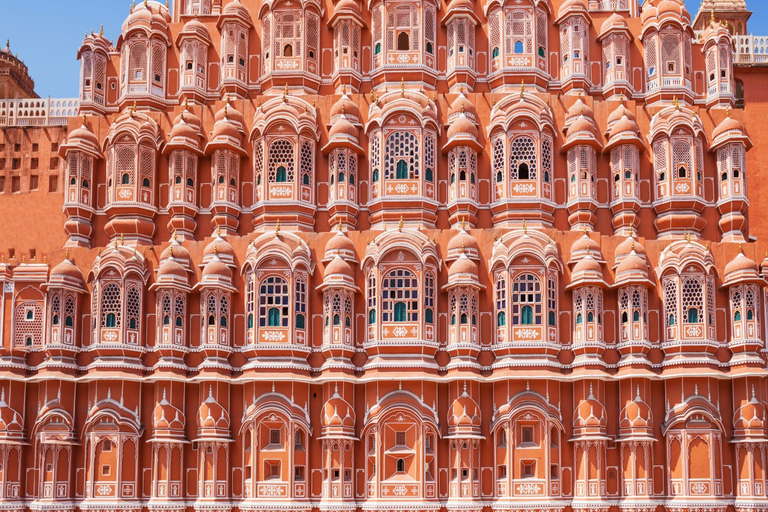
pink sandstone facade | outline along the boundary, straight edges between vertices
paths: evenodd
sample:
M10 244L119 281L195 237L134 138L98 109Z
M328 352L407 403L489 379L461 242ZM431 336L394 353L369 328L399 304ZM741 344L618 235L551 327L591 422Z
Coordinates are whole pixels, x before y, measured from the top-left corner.
M707 0L696 21L678 0L568 0L175 0L170 6L153 1L135 4L114 42L101 33L87 34L77 55L81 69L80 116L23 129L21 119L40 117L28 103L7 107L0 135L0 283L0 511L119 512L431 512L768 512L767 324L768 224L762 185L768 177L768 95L764 68L734 62L749 14L743 2Z

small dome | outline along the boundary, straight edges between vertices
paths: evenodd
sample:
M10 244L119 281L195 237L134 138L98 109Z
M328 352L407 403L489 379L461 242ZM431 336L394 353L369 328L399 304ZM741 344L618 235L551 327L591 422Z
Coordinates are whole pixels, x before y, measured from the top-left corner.
M754 281L760 279L760 270L756 262L746 256L740 251L735 258L726 265L724 275L724 284L727 285L745 281Z
M609 133L609 137L612 138L619 136L619 135L629 133L637 136L640 130L636 122L624 116L623 118L614 123L611 128Z
M337 254L325 268L324 277L326 280L332 276L339 277L346 277L350 279L354 279L354 273L352 267Z
M244 118L242 114L235 108L230 104L228 98L227 99L223 108L216 112L214 119L215 123L227 119L231 123L233 123L240 128L244 126Z
M610 31L615 30L622 30L629 31L629 28L623 16L615 12L603 22L601 27L600 34L601 37Z
M361 116L360 111L356 103L355 103L344 93L339 100L331 107L330 114L330 121L333 123L338 116L345 115L352 123L356 124L360 122ZM345 0L351 3L356 4L353 0ZM337 10L341 3L337 6Z
M562 17L571 12L576 12L581 11L585 12L589 9L583 0L566 0L561 6L558 12L558 18Z
M645 257L646 251L643 245L636 240L631 236L622 241L616 248L614 254L616 261L628 255L634 251L638 256Z
M337 434L354 436L356 419L354 410L350 404L340 396L337 388L334 393L324 405L321 425L322 435Z
M451 13L453 11L473 11L474 7L471 0L451 0L446 10L447 13Z
M463 253L459 258L450 265L448 273L449 281L451 277L462 276L478 276L478 268L476 263L470 259Z
M573 269L573 274L576 275L576 274L589 272L590 273L598 273L602 274L602 269L601 264L591 255L593 254L588 254L587 256L579 260L576 264Z
M580 401L574 413L574 429L583 433L591 432L595 433L604 431L607 424L607 419L605 409L601 403L595 398L590 387L590 393L588 397Z
M234 16L243 18L248 19L250 18L248 10L239 0L234 0L230 2L223 8L222 13L223 16Z
M595 126L593 122L587 117L582 115L577 118L569 127L567 131L567 138L570 138L582 132L587 132L594 136L595 134Z
M98 139L95 135L87 126L83 118L83 124L78 128L69 133L68 140L68 145L92 144L90 145L100 146Z
M634 250L629 255L622 259L616 269L616 273L617 277L627 273L636 273L641 272L647 276L647 270L648 270L646 261L639 256Z
M231 122L227 119L217 122L214 126L212 134L212 138L215 139L219 137L222 137L235 139L239 139L241 134L239 128L235 124Z
M621 412L620 417L620 429L625 430L639 430L649 432L652 428L652 413L649 405L640 397L638 389L638 393L634 400L628 403Z
M339 230L334 236L330 238L325 247L325 258L328 259L338 255L345 259L355 260L355 249L354 244L346 235L343 231Z
M463 112L468 117L476 121L478 118L475 106L462 91L451 104L448 112L447 119L449 120Z
M169 403L166 398L166 393L164 389L162 399L156 406L153 413L153 422L156 435L164 433L167 434L176 433L174 434L184 436L185 420L184 414L180 410Z
M463 392L451 405L448 412L448 425L449 435L462 434L480 434L481 424L481 414L480 407L474 399L470 397L465 389Z
M712 136L713 140L718 138L725 134L732 132L736 132L737 135L745 135L745 129L743 123L729 115L720 123L717 126L713 131Z
M174 237L171 244L162 251L160 259L163 260L170 258L172 256L176 261L187 265L191 264L191 256L188 250Z
M201 436L229 436L230 419L229 415L224 407L215 400L212 392L212 388L209 388L209 395L198 410L197 421Z
M214 256L203 268L202 277L204 281L208 278L219 278L231 281L232 277L232 269L221 260L216 253Z
M583 100L580 95L577 100L568 110L566 116L566 120L573 120L581 116L589 118L594 118L594 113L591 107L588 106Z
M658 5L657 12L659 17L665 14L670 13L678 15L681 15L682 13L681 5L677 1L673 0L662 0Z
M217 236L208 244L204 250L203 264L207 263L210 260L217 254L220 260L228 265L233 266L235 258L235 252L232 246L217 232Z
M346 115L341 115L333 123L329 132L329 139L333 139L336 137L352 138L357 141L359 134L358 128L354 126L347 117Z
M468 258L475 259L479 259L480 255L479 245L476 239L462 227L457 234L452 237L449 242L447 248L447 258L449 261L460 257L462 253L466 254Z
M186 281L187 277L187 271L175 258L169 257L160 264L157 274L157 281L161 281L165 278L172 278L170 279L178 278Z
M582 257L588 254L596 254L601 252L599 243L592 239L586 232L571 246L571 261L580 256Z
M636 121L635 115L625 106L622 104L617 108L608 116L607 121L609 126L625 117L632 121Z
M84 282L82 273L79 268L72 263L69 259L65 259L53 268L50 275L50 282L59 282L82 283Z
M5 388L0 393L0 438L15 437L23 437L23 425L22 418L19 413L8 404L5 399Z
M334 9L336 13L345 12L351 12L360 15L362 15L361 9L359 4L360 3L354 0L340 0L336 5Z
M465 137L469 136L470 138L477 139L478 133L478 129L474 122L469 119L464 112L460 112L458 116L450 125L447 131L447 136L449 140L458 137Z
M763 433L765 429L766 412L765 408L755 396L753 388L751 399L747 402L740 406L734 415L733 420L734 429L737 433L742 435L750 433Z

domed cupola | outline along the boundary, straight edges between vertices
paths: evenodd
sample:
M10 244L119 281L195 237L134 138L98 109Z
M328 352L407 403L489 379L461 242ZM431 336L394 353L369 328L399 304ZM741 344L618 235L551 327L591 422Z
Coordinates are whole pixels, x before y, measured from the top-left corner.
M208 155L212 154L216 149L222 149L234 151L242 156L248 156L242 145L243 136L245 132L243 116L237 109L230 105L228 96L223 107L215 115L215 120L210 142L206 146L205 153Z
M641 133L634 116L622 103L610 116L608 128L606 134L609 140L605 148L606 153L610 152L612 149L625 144L629 144L635 147L639 151L644 151L645 147L645 143L641 137Z
M594 119L594 113L592 108L584 101L582 93L579 93L577 99L566 112L563 128L563 133L567 133L572 123L573 123L582 116L590 119Z
M639 436L645 438L652 438L653 432L653 426L652 413L649 405L640 396L639 385L634 399L625 405L620 414L619 425L621 438L636 438Z
M468 221L471 227L475 225L478 208L478 153L483 150L478 140L478 116L474 106L462 92L452 103L448 115L447 141L441 151L448 155L449 189L448 207L450 215L450 221L454 227L460 222Z
M230 417L225 408L214 398L212 388L210 388L208 396L198 409L197 417L198 431L198 440L215 438L218 439L228 439L230 436Z
M177 241L177 245L173 244L164 251L157 272L155 283L150 287L151 289L162 288L173 288L187 292L191 291L189 284L189 275L192 271L190 267L189 259L184 257L185 251L188 258L189 254ZM179 258L175 257L178 251Z
M221 231L217 230L216 235L212 241L205 247L204 251L203 262L198 266L203 267L216 256L218 256L219 260L232 268L236 268L237 266L235 262L235 253L233 247L222 235Z
M729 286L740 283L755 282L765 283L759 274L758 266L756 262L744 255L743 251L740 246L739 252L734 259L729 262L725 268L723 286Z
M598 138L596 125L591 115L586 114L587 110L585 108L579 115L571 120L566 131L566 139L561 151L565 152L578 145L588 145L599 151L602 147L602 143Z
M83 293L87 291L84 281L83 275L79 268L69 259L68 253L66 258L52 269L48 281L44 286L45 289L57 288L70 290L79 293Z
M237 289L233 283L233 271L219 256L219 248L215 241L211 243L213 254L204 265L200 282L196 285L195 289L210 288L216 288L236 293Z
M731 116L730 109L726 109L726 116L715 128L712 133L712 143L710 147L710 151L714 151L726 144L731 143L742 143L748 151L753 147L753 143L748 135L742 122Z
M464 438L469 437L478 437L482 435L481 430L481 411L479 406L475 400L468 393L465 385L462 394L454 400L449 409L448 414L448 436Z
M201 124L201 120L194 114L185 100L182 112L174 119L174 124L167 138L169 139L164 148L164 154L168 155L175 150L187 150L199 156L203 155L203 149L202 142L204 137L202 131Z
M451 262L460 258L463 254L471 260L480 261L480 251L478 241L465 229L465 225L462 221L459 232L450 239L447 248L446 262Z
M327 262L331 260L336 256L340 256L344 260L351 262L355 262L357 261L355 248L353 243L342 229L339 229L329 240L326 245L323 262Z
M345 148L350 150L359 155L365 153L359 142L359 130L360 124L359 111L354 103L344 94L332 107L330 123L329 137L329 141L322 149L323 153L328 154L334 149L339 148ZM347 116L347 107L349 106L352 111Z
M153 412L153 425L154 427L153 438L185 439L185 418L184 414L167 400L166 394L166 390L163 390L163 395L161 400L157 404Z
M101 149L101 145L97 137L90 129L87 124L87 118L83 114L81 126L77 128L68 134L66 143L62 144L59 148L59 155L64 159L69 151L76 151L84 153L93 158L99 160L103 158L103 154Z
M574 435L579 437L586 436L604 436L607 425L607 417L605 408L593 394L593 387L590 383L589 393L587 397L579 402L574 413Z
M751 394L751 398L737 409L733 416L734 438L738 439L751 438L756 438L760 440L765 440L767 435L766 428L766 410L764 405L756 397L753 383Z
M355 437L355 430L356 416L353 408L339 393L337 384L332 395L326 402L323 407L323 413L321 425L321 437Z
M14 409L10 406L6 400L6 390L4 387L0 392L0 441L11 442L25 442L25 433L22 416Z

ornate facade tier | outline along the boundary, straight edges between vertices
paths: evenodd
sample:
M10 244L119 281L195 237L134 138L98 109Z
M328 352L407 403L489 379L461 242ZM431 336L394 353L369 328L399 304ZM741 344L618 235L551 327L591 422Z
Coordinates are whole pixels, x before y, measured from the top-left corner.
M87 34L78 54L81 72L80 117L61 114L69 125L17 128L20 118L0 131L0 383L0 510L34 512L566 512L768 512L768 275L766 197L758 191L768 162L764 68L734 68L729 23L747 22L742 3L709 1L718 18L694 29L681 0L535 0L177 0L135 4L114 43L103 32Z

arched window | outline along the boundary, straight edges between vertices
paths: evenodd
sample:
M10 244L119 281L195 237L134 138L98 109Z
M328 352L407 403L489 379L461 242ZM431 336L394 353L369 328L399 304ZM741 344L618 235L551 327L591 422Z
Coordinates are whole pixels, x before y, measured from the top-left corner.
M106 328L119 328L121 324L122 302L122 296L120 288L117 283L108 283L102 288L101 301L101 327Z
M699 323L703 317L703 307L704 303L703 288L701 280L696 277L688 276L683 278L682 283L682 290L681 294L684 314L687 323Z
M512 142L510 148L509 166L511 179L536 179L537 175L536 142L530 137L524 136L515 138Z
M396 471L399 472L405 472L405 466L404 459L397 459L396 466Z
M382 321L387 322L417 322L419 309L419 284L412 272L406 269L395 269L385 276L382 282Z
M399 32L397 40L397 51L409 51L410 49L409 34L406 32Z
M272 142L269 147L268 158L268 182L294 182L295 165L294 160L294 146L291 141L284 139L279 139Z
M287 282L283 278L276 276L269 276L262 281L259 290L259 327L288 327L289 313L289 291Z
M421 159L417 137L413 133L404 131L398 131L390 134L387 138L385 146L385 179L418 179Z
M539 280L534 274L526 273L516 277L513 283L511 299L512 305L512 313L513 325L541 325L542 302L541 285Z

